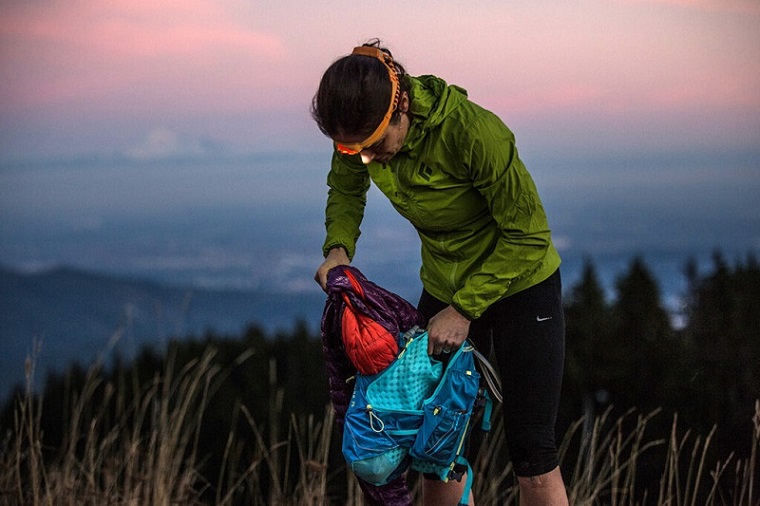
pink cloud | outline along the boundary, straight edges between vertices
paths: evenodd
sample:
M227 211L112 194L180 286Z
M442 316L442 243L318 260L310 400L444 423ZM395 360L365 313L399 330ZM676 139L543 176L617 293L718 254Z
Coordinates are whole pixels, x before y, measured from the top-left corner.
M9 125L17 118L32 124L81 125L164 125L179 132L185 127L205 136L253 137L252 132L264 143L300 132L319 136L308 115L308 105L321 75L330 62L370 36L380 36L413 74L433 73L466 88L475 101L504 115L519 115L547 123L555 117L614 122L643 118L695 117L707 110L724 111L727 118L736 111L760 111L760 67L756 66L760 37L756 0L587 0L579 4L540 2L474 4L463 10L459 1L440 0L435 9L394 0L363 23L344 23L335 30L335 13L318 2L227 0L115 0L109 1L19 0L0 3L0 113ZM407 15L400 18L395 12L403 6Z
M0 37L9 43L0 55L0 62L8 75L0 89L4 109L13 108L21 110L46 104L60 104L74 100L129 102L138 90L148 93L147 102L154 96L156 106L175 95L191 101L190 92L203 92L204 86L216 87L222 101L226 90L242 91L245 86L275 86L273 72L262 72L253 79L254 69L270 67L283 57L284 47L277 36L248 28L236 22L232 14L221 9L217 3L201 0L182 2L155 2L122 0L108 3L54 3L43 8L34 5L16 4L4 10L0 27ZM222 78L227 84L219 89Z
M760 3L755 0L617 0L621 3L645 3L669 5L703 11L734 13L755 14L760 14Z
M603 91L595 86L578 83L567 83L550 86L521 88L512 93L504 93L486 98L490 107L515 113L541 113L554 110L574 110L598 103Z
M481 60L487 64L462 77L470 81L456 80L469 88L473 97L500 111L527 115L568 114L626 117L663 114L688 110L752 110L760 112L760 68L757 64L760 32L753 30L753 20L760 20L757 15L719 14L702 10L686 14L680 9L652 8L650 0L632 0L623 2L599 2L580 12L568 7L566 12L558 8L553 18L543 18L535 29L521 31L511 36L507 51L482 50L488 57L466 62L474 68Z

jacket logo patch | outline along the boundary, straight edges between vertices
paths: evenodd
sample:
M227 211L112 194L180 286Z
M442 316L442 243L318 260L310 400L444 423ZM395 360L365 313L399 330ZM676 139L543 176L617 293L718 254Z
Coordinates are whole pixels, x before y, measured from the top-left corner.
M421 177L427 181L429 181L433 173L433 169L430 167L425 165L421 165L418 171L418 173Z

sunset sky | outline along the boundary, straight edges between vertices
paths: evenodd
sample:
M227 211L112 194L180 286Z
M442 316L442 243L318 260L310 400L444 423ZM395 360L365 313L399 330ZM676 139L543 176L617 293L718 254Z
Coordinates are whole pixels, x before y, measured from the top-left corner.
M309 116L309 104L322 72L331 62L368 38L379 36L411 74L436 74L467 89L472 99L500 115L528 150L556 155L698 152L756 152L760 141L760 0L580 0L575 2L438 0L369 2L281 0L147 0L79 1L5 0L0 3L0 161L118 155L143 159L171 156L254 153L287 150L309 152L330 149Z

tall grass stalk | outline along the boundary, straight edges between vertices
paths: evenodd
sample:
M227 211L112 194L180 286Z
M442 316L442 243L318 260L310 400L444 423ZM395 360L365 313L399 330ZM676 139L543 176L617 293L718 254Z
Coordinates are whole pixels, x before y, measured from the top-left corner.
M570 503L576 505L597 504L624 505L633 503L639 458L650 449L665 443L660 439L645 442L644 438L649 422L660 410L654 411L646 415L638 415L634 427L627 432L622 427L629 425L628 420L634 411L629 411L614 422L609 421L611 410L609 409L594 420L591 430L584 432L578 430L585 426L582 420L574 424L566 435L560 448L560 459L564 462L568 455L571 445L576 437L580 438L578 445L577 456L568 480L569 488L568 492Z
M72 394L72 406L63 440L56 452L44 450L40 419L43 399L33 395L33 388L28 387L25 395L17 401L13 438L5 447L0 457L0 488L6 504L54 505L153 504L200 504L199 477L193 464L197 459L195 452L201 418L217 368L211 365L213 352L209 350L182 370L174 372L171 359L165 371L135 391L134 398L127 400L124 384L104 383L100 376L100 364L96 363L89 371L82 389ZM116 406L115 411L110 413L109 406Z
M286 415L282 411L284 392L276 383L276 364L273 359L270 363L270 400L269 436L267 437L260 421L256 420L247 406L237 404L234 410L234 420L226 444L216 500L217 505L238 505L242 497L252 506L312 506L328 504L329 462L334 424L334 412L329 405L321 419L313 415L300 415L290 414L288 421L287 438L283 440L279 437L280 424ZM236 464L243 459L242 443L236 430L238 416L242 416L253 438L253 454L244 470L237 475L234 470ZM291 471L297 467L297 476L291 476ZM223 496L219 491L227 491Z
M500 460L500 455L505 445L502 417L497 416L489 432L480 443L476 459L473 463L474 474L473 493L477 504L485 506L496 506L506 504L516 504L518 489L513 479L513 470L511 462L507 462L503 465L493 465ZM480 425L476 421L475 428Z
M296 495L304 498L298 504L313 506L323 504L327 494L327 474L334 413L331 408L327 408L323 420L318 422L312 414L298 419L292 414L291 419L289 441L294 441L298 451L300 465L299 484L296 488Z

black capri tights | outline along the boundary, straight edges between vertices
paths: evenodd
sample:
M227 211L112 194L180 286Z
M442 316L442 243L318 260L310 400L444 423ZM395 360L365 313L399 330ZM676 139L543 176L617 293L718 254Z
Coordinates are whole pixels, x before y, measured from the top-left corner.
M495 303L471 324L469 338L481 352L488 356L492 349L501 378L504 401L502 409L507 446L516 475L524 478L547 473L559 465L555 437L555 427L563 373L565 340L565 327L562 300L561 276L558 270L543 282ZM427 320L448 305L423 291L417 308Z

